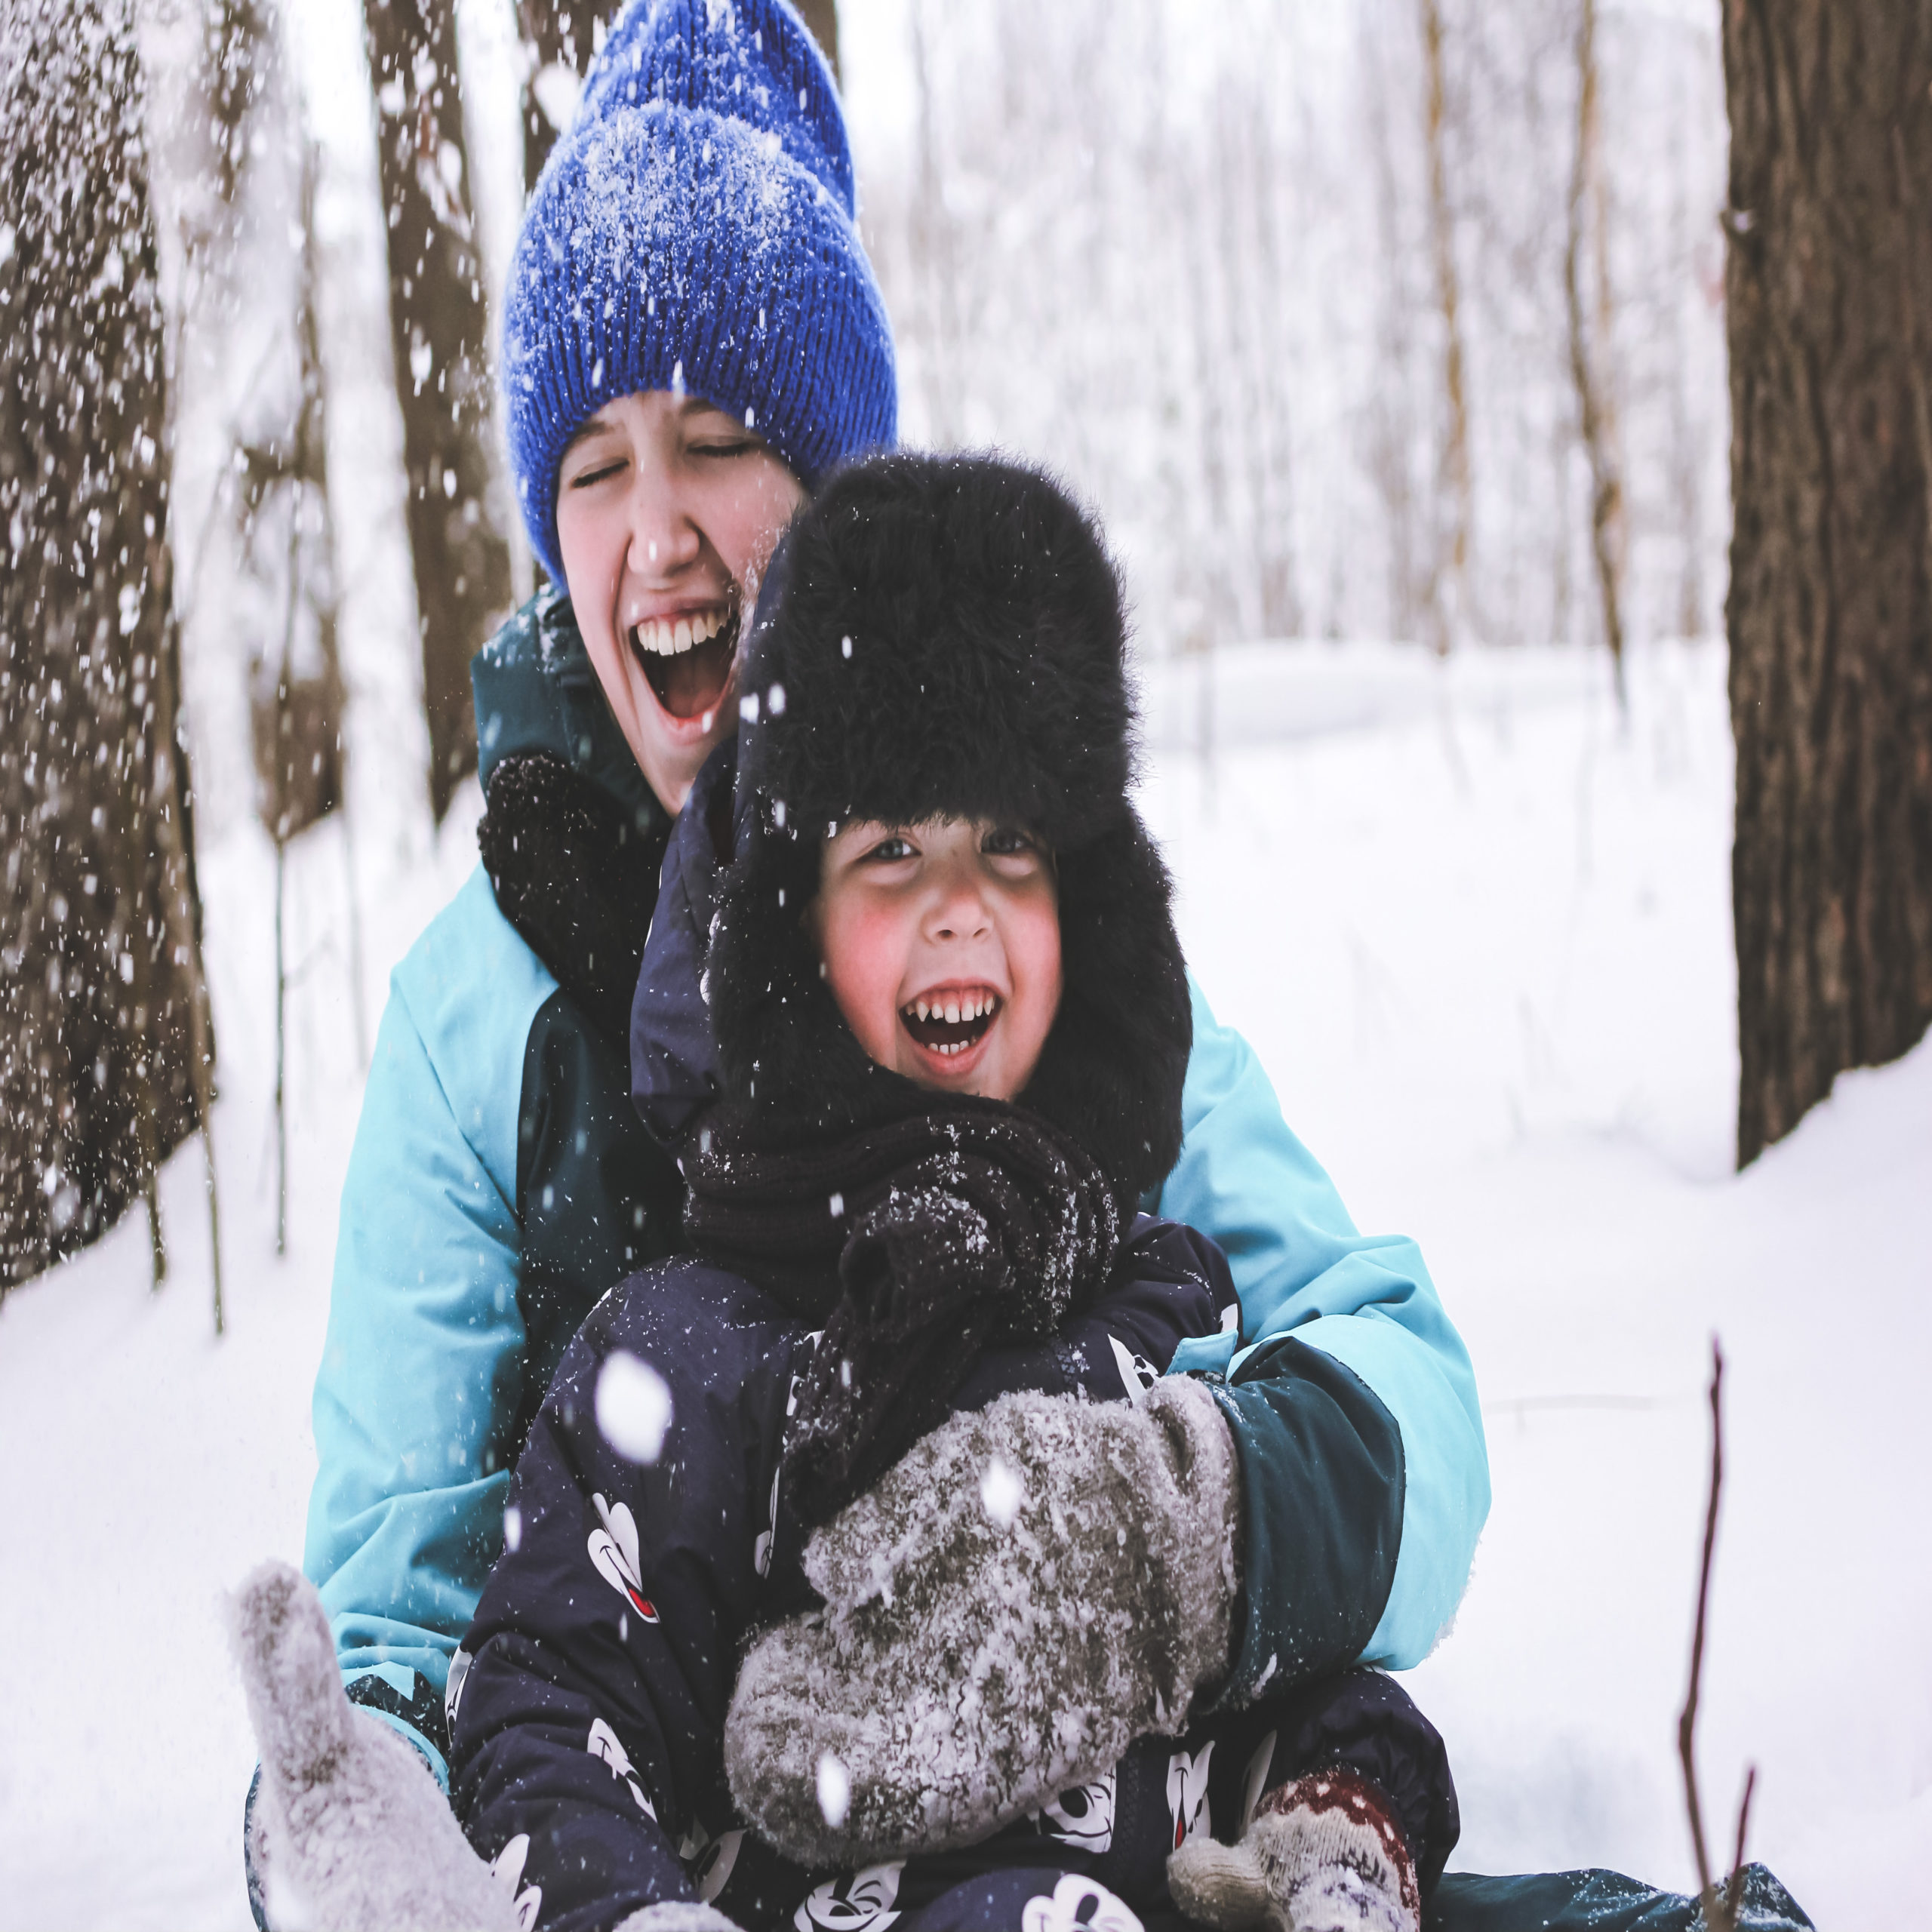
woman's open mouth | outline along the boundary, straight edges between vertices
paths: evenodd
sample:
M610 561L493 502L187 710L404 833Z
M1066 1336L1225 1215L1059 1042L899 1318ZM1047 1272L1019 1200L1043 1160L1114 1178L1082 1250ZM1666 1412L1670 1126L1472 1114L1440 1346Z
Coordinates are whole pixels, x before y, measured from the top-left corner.
M901 1008L900 1018L915 1043L943 1058L954 1058L967 1053L984 1038L1002 1005L999 995L986 989L948 990L918 998Z
M739 613L731 606L721 605L672 617L648 619L629 629L627 639L662 709L678 720L698 718L715 711L724 697L731 674L740 630Z

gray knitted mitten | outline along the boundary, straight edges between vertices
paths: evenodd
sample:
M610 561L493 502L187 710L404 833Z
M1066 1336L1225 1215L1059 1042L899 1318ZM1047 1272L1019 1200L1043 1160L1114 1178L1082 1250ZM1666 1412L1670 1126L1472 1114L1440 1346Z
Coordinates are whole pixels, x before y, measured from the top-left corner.
M740 1932L734 1921L709 1905L696 1902L672 1900L657 1903L641 1908L629 1915L616 1927L616 1932Z
M313 1586L288 1564L267 1562L244 1581L234 1604L232 1637L263 1766L259 1804L269 1915L272 1924L327 1926L331 1932L407 1932L407 1928L446 1928L448 1932L517 1932L518 1913L510 1893L472 1849L421 1755L383 1721L350 1705L343 1688L326 1615Z
M1136 1736L1182 1730L1196 1688L1225 1672L1229 1643L1238 1500L1233 1439L1205 1386L1171 1377L1134 1404L1019 1392L951 1420L918 1444L870 1491L813 1535L804 1567L827 1609L773 1628L747 1654L726 1724L725 1767L740 1811L769 1841L808 1866L854 1866L884 1856L971 1844L1111 1767Z
M1240 1843L1228 1847L1204 1837L1187 1841L1168 1861L1168 1884L1174 1903L1187 1918L1221 1932L1246 1932L1265 1926L1272 1932L1421 1932L1420 1893L1410 1849L1382 1794L1370 1782L1346 1770L1310 1774L1267 1795Z

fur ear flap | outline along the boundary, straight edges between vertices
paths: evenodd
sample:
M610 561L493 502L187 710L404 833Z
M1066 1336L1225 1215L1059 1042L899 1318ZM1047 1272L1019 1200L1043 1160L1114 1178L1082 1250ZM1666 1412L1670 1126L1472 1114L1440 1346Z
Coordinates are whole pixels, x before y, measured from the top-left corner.
M820 884L820 852L816 835L776 828L755 805L753 821L742 834L740 853L724 875L706 969L724 1094L734 1109L753 1109L768 1121L808 1131L845 1128L866 1119L874 1109L873 1094L887 1088L903 1094L909 1083L869 1060L842 1017L825 982L806 912Z
M1140 1197L1158 1184L1174 1165L1182 1141L1181 1095L1192 1045L1191 1008L1183 957L1171 917L1171 884L1161 857L1131 808L1115 826L1065 862L1060 905L1063 992L1060 1014L1023 1101L1078 1140L1123 1195L1128 1222Z

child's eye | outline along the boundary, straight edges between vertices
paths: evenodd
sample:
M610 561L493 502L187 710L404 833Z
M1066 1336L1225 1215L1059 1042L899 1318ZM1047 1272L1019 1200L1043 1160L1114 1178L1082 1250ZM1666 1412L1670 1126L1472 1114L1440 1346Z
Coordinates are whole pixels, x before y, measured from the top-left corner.
M1038 851L1036 841L1024 831L1017 827L996 827L986 832L981 841L982 851L991 856L1031 855Z
M909 840L899 835L893 835L882 840L869 851L866 856L869 860L884 863L899 862L916 856L915 850Z

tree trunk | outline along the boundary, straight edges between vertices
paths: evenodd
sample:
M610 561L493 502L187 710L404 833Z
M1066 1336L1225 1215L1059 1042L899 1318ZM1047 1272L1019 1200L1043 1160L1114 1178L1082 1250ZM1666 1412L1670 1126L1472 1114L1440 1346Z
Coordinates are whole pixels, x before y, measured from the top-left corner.
M836 0L797 0L797 10L825 56L836 80L840 78L838 33Z
M568 122L559 99L546 85L546 77L568 76L571 82L580 82L601 38L601 28L611 11L597 0L518 0L518 11L527 72L523 90L525 192L533 189L553 146ZM575 86L568 82L562 97L574 105Z
M1615 456L1614 416L1605 372L1609 364L1610 300L1607 197L1601 192L1601 160L1599 122L1599 72L1595 50L1595 0L1581 0L1577 45L1577 112L1573 165L1567 208L1564 269L1571 371L1577 399L1579 429L1592 479L1591 531L1604 641L1611 655L1619 709L1627 709L1622 605L1623 503L1620 467ZM1582 281L1585 225L1592 214L1595 226L1596 340L1591 340Z
M1732 134L1727 269L1735 518L1727 617L1737 775L1734 892L1739 983L1740 1165L1790 1130L1844 1068L1896 1059L1921 1038L1932 1013L1932 6L1918 0L1727 0L1723 46Z
M1431 617L1433 648L1444 654L1469 626L1468 573L1473 503L1459 277L1455 251L1454 216L1449 200L1447 155L1447 93L1441 0L1421 0L1421 21L1425 66L1425 131L1432 237L1437 296L1443 328L1443 398L1446 422L1438 466L1439 513L1447 512L1449 528L1440 542Z
M471 211L452 0L364 0L365 30L377 109L380 183L387 218L392 343L404 429L408 525L416 585L430 750L429 786L432 811L439 822L457 783L477 763L468 661L507 609L512 592L508 546L493 511L489 448L491 395L482 269Z
M152 1181L158 1162L206 1118L212 1050L201 969L186 761L177 737L177 644L171 622L165 371L137 41L128 0L14 0L0 28L0 521L10 553L0 580L0 846L6 872L0 1004L0 1293L100 1235L140 1194L146 1197L157 1281L165 1259Z

